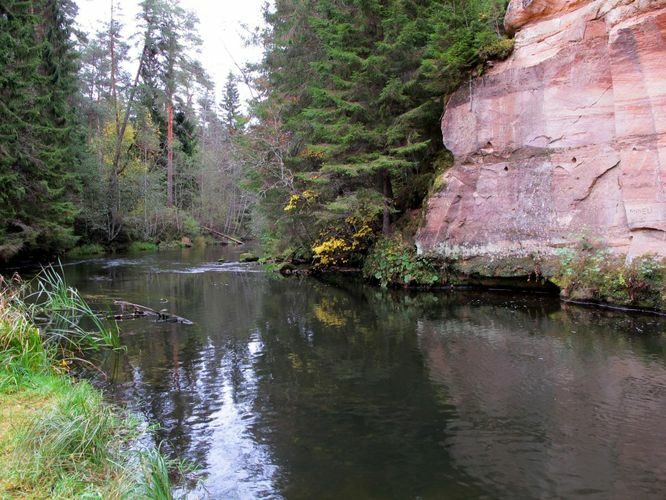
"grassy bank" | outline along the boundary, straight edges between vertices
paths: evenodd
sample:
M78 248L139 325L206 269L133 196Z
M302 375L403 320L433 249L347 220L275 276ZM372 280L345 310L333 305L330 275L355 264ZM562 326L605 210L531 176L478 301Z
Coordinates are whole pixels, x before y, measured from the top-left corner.
M69 376L70 366L83 360L88 352L119 347L118 330L96 317L74 289L68 288L57 272L48 269L32 284L2 282L0 288L0 471L0 498L172 498L167 462L156 449L142 449L137 445L142 429L140 420L105 402L100 392L85 381L78 381Z

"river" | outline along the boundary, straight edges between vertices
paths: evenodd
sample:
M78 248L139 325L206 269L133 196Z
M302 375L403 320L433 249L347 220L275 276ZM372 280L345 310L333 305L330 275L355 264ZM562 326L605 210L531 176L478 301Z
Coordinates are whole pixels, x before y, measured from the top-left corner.
M459 292L415 293L383 291L348 278L331 284L311 278L282 278L255 266L236 263L237 249L215 248L170 251L135 257L93 259L64 265L67 280L96 305L120 299L171 312L194 321L194 325L159 323L145 318L120 323L125 352L106 356L101 365L109 377L103 384L107 397L133 409L160 426L155 438L171 454L200 466L204 478L190 496L216 498L378 498L414 499L527 498L666 498L666 318L564 306L555 297L498 292Z

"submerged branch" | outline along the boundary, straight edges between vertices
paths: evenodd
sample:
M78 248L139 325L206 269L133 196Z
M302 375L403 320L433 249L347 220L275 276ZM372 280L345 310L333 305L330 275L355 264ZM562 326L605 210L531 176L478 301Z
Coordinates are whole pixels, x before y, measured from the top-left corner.
M163 311L158 311L146 306L125 301L118 300L114 301L114 305L120 306L121 310L121 315L115 315L114 318L118 320L129 319L124 314L126 309L130 310L129 320L140 317L156 317L159 321L172 322L189 325L195 324L191 320Z

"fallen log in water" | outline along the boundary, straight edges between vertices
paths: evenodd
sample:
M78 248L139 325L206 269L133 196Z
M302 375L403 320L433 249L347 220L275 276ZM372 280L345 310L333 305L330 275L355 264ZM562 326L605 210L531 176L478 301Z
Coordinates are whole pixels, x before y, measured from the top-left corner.
M160 311L155 310L146 306L125 301L117 300L113 304L121 307L121 315L114 315L114 319L118 320L131 319L142 317L155 317L159 321L168 322L172 322L189 325L195 324L193 322L185 318L169 313L164 310ZM126 308L130 310L129 314L125 313Z
M220 232L211 228L205 226L201 226L201 228L211 233L212 234L225 238L239 245L243 245L245 243L244 242L240 240Z

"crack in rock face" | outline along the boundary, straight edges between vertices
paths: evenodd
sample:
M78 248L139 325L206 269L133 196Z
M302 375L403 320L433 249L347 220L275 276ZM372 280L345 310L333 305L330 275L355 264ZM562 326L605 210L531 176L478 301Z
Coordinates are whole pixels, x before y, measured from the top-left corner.
M584 4L590 3L593 0L511 0L507 9L507 13L505 17L505 29L510 33L514 33L518 30L526 25L551 16L572 10L579 7Z
M666 47L666 0L511 0L504 23L516 34L516 51L507 61L493 65L484 75L458 90L449 101L442 120L443 143L455 155L455 163L443 180L443 188L429 200L425 222L416 236L420 253L439 255L489 256L494 257L553 253L557 248L574 245L581 234L601 239L614 251L632 256L651 253L666 257Z

